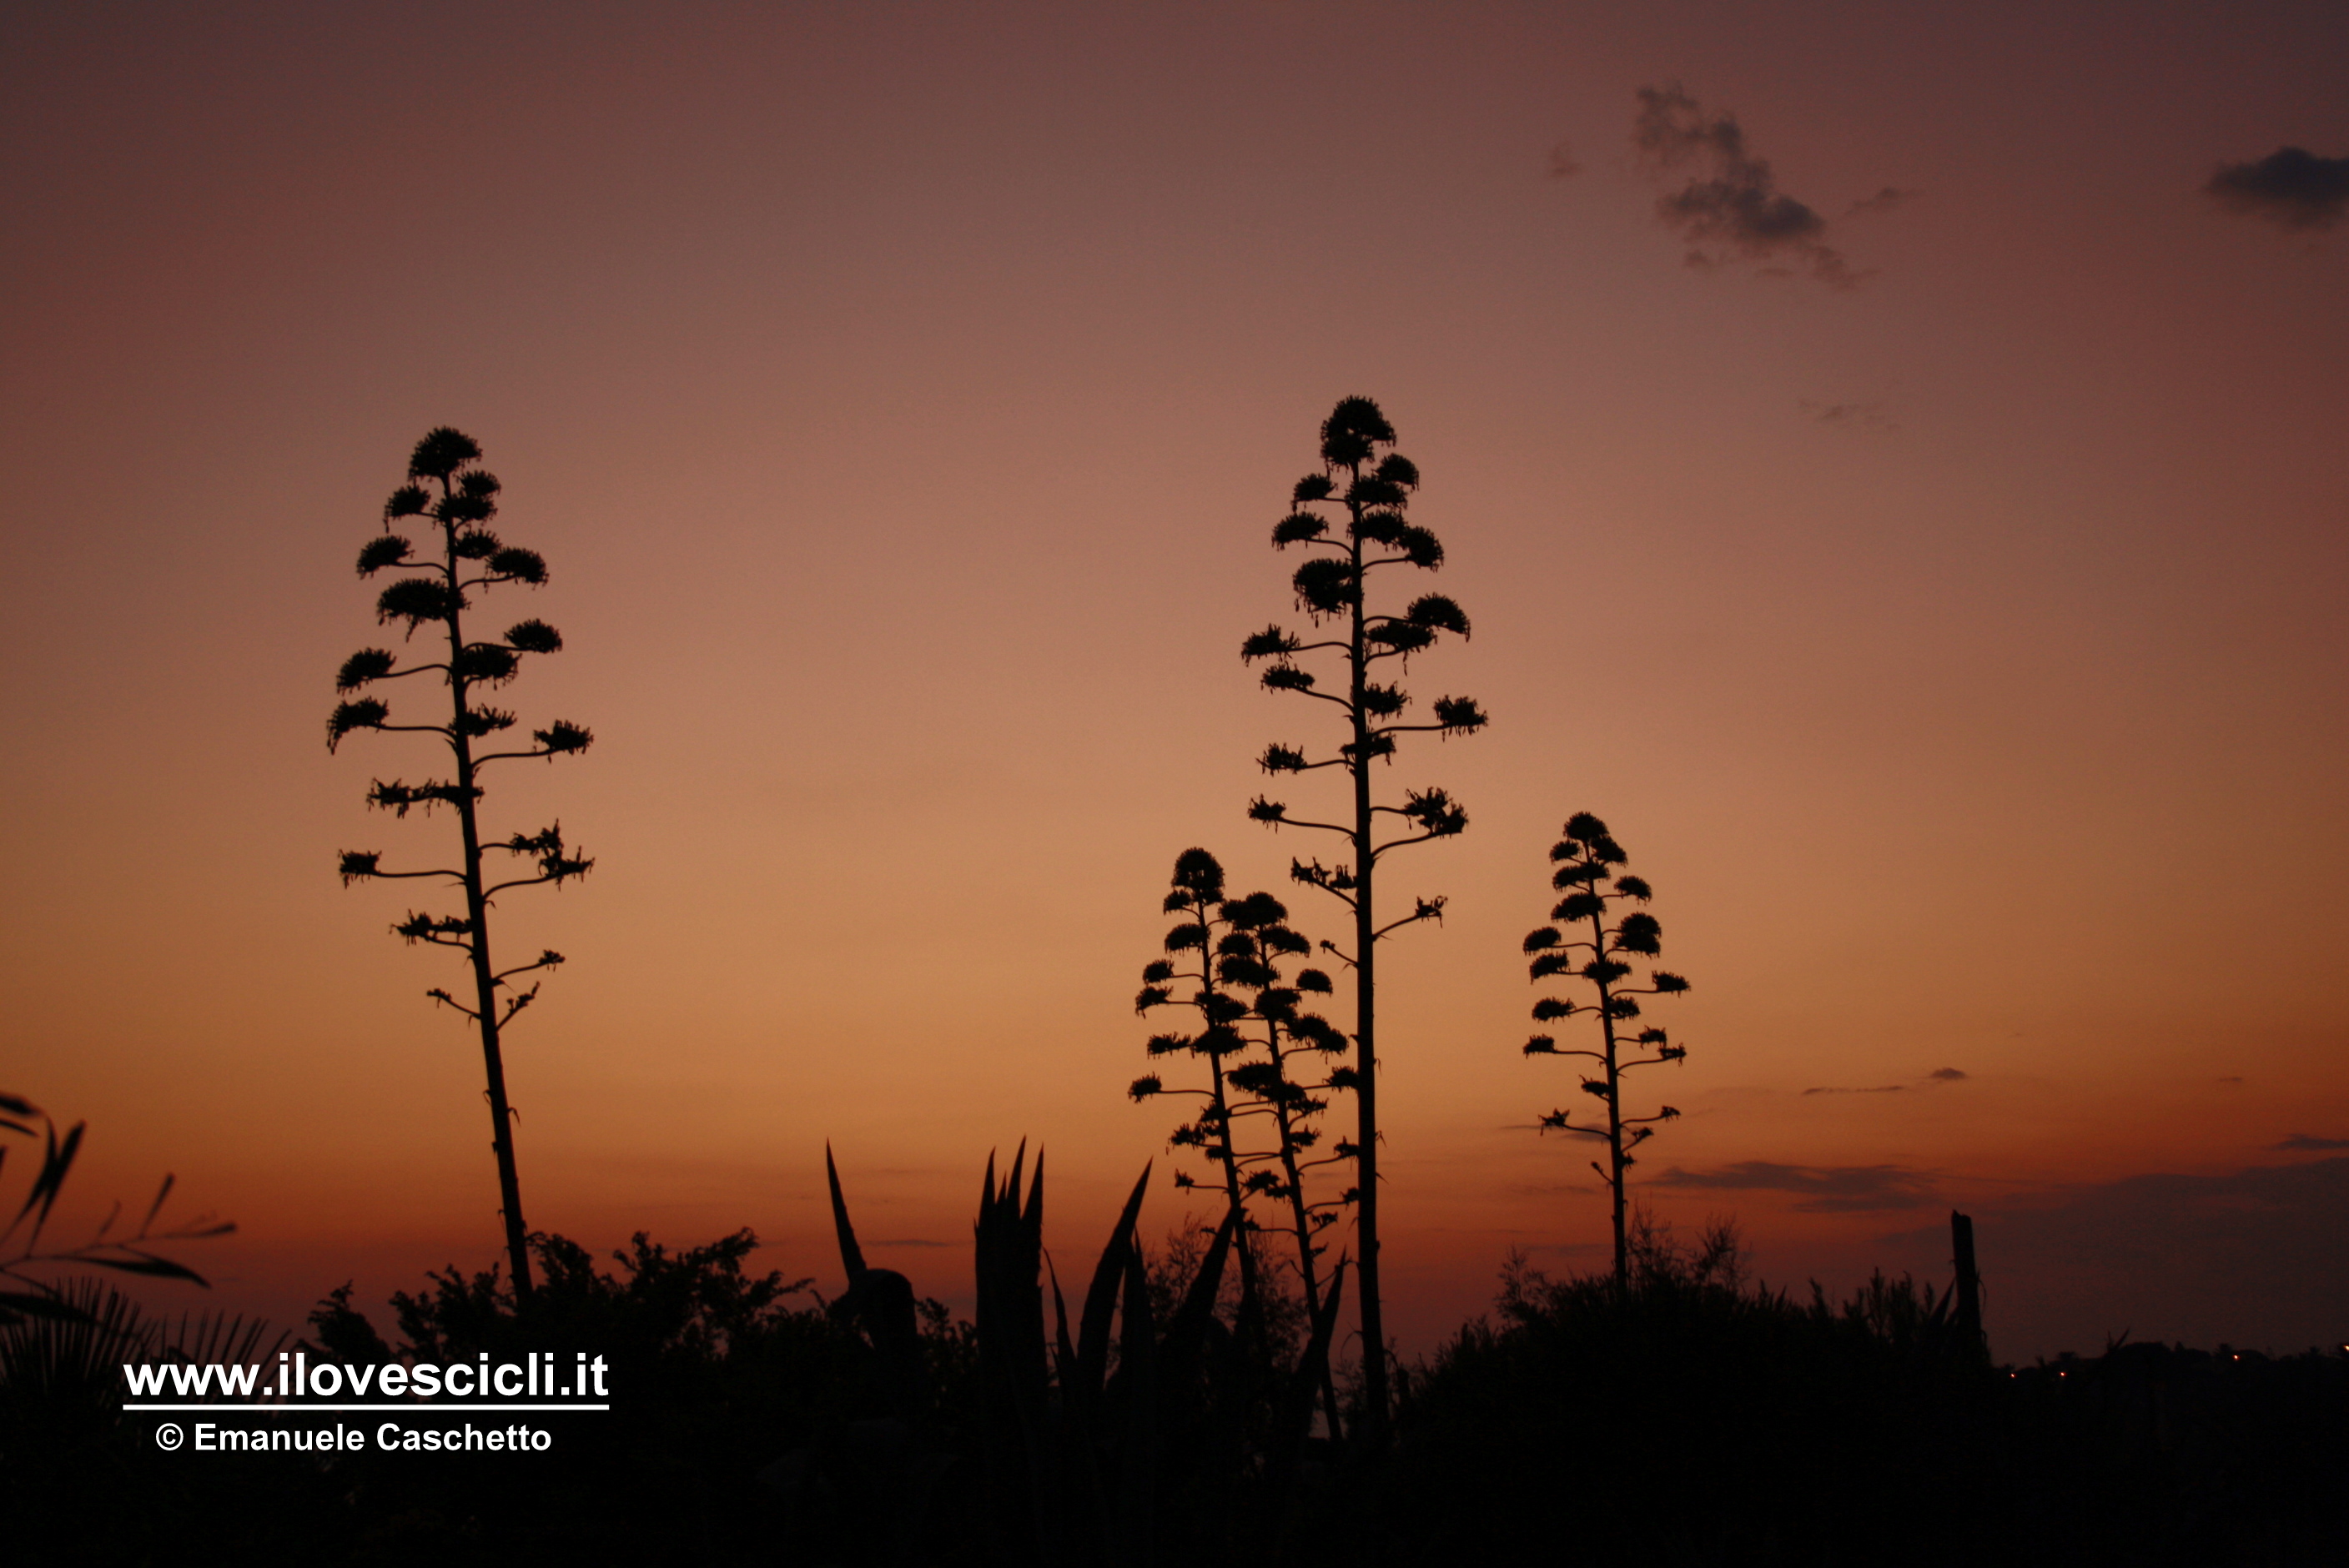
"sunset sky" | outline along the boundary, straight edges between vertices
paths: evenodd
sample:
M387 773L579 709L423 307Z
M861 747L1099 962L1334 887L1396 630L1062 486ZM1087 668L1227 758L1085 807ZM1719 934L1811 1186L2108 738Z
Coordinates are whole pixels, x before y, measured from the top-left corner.
M1485 734L1405 747L1391 786L1450 788L1472 827L1390 862L1389 897L1444 893L1448 913L1383 950L1389 1322L1413 1353L1485 1305L1509 1248L1557 1272L1601 1263L1607 1208L1582 1145L1533 1130L1575 1075L1529 1059L1522 934L1548 911L1547 850L1572 810L1604 816L1654 887L1688 1058L1634 1091L1686 1112L1644 1151L1645 1199L1683 1229L1733 1214L1768 1281L1847 1289L1875 1266L1946 1279L1950 1208L1976 1215L1994 1352L2019 1359L2117 1335L2296 1347L2342 1335L2349 1283L2349 11L2337 5L0 5L6 614L0 624L5 1016L0 1085L91 1130L55 1240L179 1174L173 1212L233 1217L237 1235L180 1249L215 1285L142 1293L297 1318L346 1278L372 1304L443 1263L487 1267L500 1242L477 1047L424 994L459 965L388 935L417 884L339 885L339 850L438 864L454 826L368 812L368 782L437 769L422 737L323 738L339 661L387 638L350 564L428 428L470 431L506 485L501 533L547 556L553 581L490 601L559 625L569 645L509 689L524 719L589 725L591 752L492 780L495 831L561 825L597 862L585 882L501 903L499 947L568 954L508 1047L528 1222L599 1245L759 1231L765 1264L840 1288L822 1189L829 1138L872 1255L968 1309L969 1222L988 1151L1046 1145L1050 1244L1089 1255L1143 1161L1160 1161L1146 1233L1176 1226L1164 1105L1126 1099L1154 1024L1131 1006L1174 855L1200 844L1323 936L1339 912L1285 872L1319 845L1246 820L1265 743L1326 741L1320 715L1256 686L1240 639L1296 610L1269 534L1337 397L1375 397L1397 426L1475 635L1413 661L1411 689L1480 699Z

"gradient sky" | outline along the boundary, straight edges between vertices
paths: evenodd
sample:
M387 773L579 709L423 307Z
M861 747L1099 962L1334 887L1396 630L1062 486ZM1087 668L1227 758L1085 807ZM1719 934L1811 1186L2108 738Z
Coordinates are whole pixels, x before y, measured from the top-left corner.
M428 427L471 431L507 485L502 532L549 557L551 585L505 602L561 626L570 646L511 688L524 718L591 725L589 755L494 784L496 831L561 823L599 862L585 883L502 905L501 948L569 954L509 1047L529 1222L607 1246L638 1227L679 1244L754 1225L771 1264L834 1289L820 1161L833 1140L871 1252L949 1300L967 1297L968 1218L988 1150L1045 1142L1053 1245L1090 1249L1172 1119L1124 1098L1151 1028L1130 1007L1174 855L1200 843L1322 935L1338 923L1283 874L1308 842L1245 821L1263 744L1319 737L1306 705L1256 690L1239 639L1293 609L1268 534L1336 397L1377 397L1426 478L1413 516L1441 533L1475 637L1413 662L1413 689L1482 699L1487 734L1406 749L1392 782L1453 789L1473 827L1395 861L1387 886L1452 901L1385 958L1391 1319L1413 1350L1484 1304L1507 1248L1557 1269L1599 1263L1606 1213L1583 1147L1531 1130L1573 1088L1561 1064L1528 1061L1521 934L1547 911L1546 850L1570 810L1602 814L1657 889L1687 1064L1649 1077L1687 1115L1650 1146L1648 1198L1682 1226L1734 1213L1766 1278L1847 1287L1875 1264L1946 1277L1948 1208L1977 1214L1994 1348L2022 1357L2118 1333L2294 1347L2339 1334L2349 1289L2349 837L2340 815L2349 749L2349 226L2339 203L2213 200L2212 175L2292 147L2349 159L2349 14L2336 5L1255 5L0 6L5 512L11 609L0 626L5 1016L0 1084L93 1130L59 1223L68 1237L169 1171L241 1233L187 1251L225 1304L287 1319L347 1277L372 1301L443 1262L486 1266L499 1242L477 1050L422 995L456 967L387 935L407 889L338 885L340 849L425 861L453 830L367 813L367 782L434 767L413 737L322 745L336 664L382 636L350 562ZM1817 224L1700 232L1658 206L1696 179ZM1640 88L1743 141L1634 146ZM1144 1225L1183 1217L1163 1180Z

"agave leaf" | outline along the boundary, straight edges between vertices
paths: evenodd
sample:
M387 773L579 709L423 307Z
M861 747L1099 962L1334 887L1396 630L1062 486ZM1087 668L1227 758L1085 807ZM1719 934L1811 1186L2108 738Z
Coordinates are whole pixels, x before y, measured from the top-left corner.
M198 1273L182 1264L150 1253L135 1253L128 1257L117 1258L91 1255L81 1260L96 1265L128 1273L151 1276L184 1279L208 1287L209 1282Z
M1138 1245L1125 1249L1119 1381L1124 1401L1125 1429L1116 1491L1117 1534L1125 1541L1127 1562L1144 1563L1151 1557L1154 1482L1158 1463L1155 1449L1158 1377L1155 1361L1156 1339L1149 1299L1148 1283Z
M0 1322L7 1321L10 1314L46 1318L70 1323L83 1323L90 1321L88 1315L59 1297L35 1292L0 1291Z
M865 1277L867 1269L855 1236L845 1202L832 1149L827 1140L825 1153L827 1174L833 1214L841 1254L849 1284L852 1289Z
M1106 1367L1110 1322L1129 1253L1134 1250L1134 1230L1152 1166L1146 1162L1098 1264L1082 1309L1078 1346L1078 1386L1088 1403L1102 1387Z
M1170 1387L1186 1387L1192 1365L1202 1347L1220 1286L1221 1276L1237 1233L1238 1212L1227 1210L1185 1296L1170 1323L1159 1357Z

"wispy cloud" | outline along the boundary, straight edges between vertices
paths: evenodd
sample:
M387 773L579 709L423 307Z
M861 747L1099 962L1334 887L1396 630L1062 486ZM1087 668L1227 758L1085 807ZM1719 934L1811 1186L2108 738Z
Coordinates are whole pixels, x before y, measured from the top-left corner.
M1895 1165L1808 1167L1751 1161L1708 1171L1690 1171L1675 1167L1652 1179L1655 1186L1705 1191L1759 1191L1798 1194L1797 1211L1818 1212L1868 1212L1910 1209L1939 1202L1937 1181L1928 1173Z
M1797 406L1817 423L1827 428L1870 433L1889 432L1899 428L1887 406L1879 401L1824 402L1809 399L1800 399Z
M2302 1133L2294 1133L2270 1147L2272 1150L2286 1151L2326 1151L2349 1150L2349 1139L2330 1139Z
M1567 140L1561 139L1551 148L1546 163L1546 172L1551 178L1569 178L1582 171L1583 167Z
M1764 271L1785 270L1784 263L1794 263L1832 287L1848 290L1863 279L1826 241L1827 222L1815 208L1778 190L1770 162L1753 154L1733 114L1711 114L1677 85L1639 88L1632 136L1633 144L1649 166L1668 176L1688 171L1685 184L1657 200L1658 219L1686 241L1685 263L1704 270L1740 261L1762 263ZM1897 201L1904 194L1887 188L1870 201Z
M1906 1092L1917 1088L1929 1088L1936 1085L1967 1080L1971 1075L1952 1067L1944 1067L1936 1069L1916 1082L1868 1087L1813 1087L1801 1091L1806 1096L1845 1094L1887 1094Z
M2201 189L2227 211L2265 219L2289 230L2323 231L2349 213L2349 158L2324 158L2296 146L2286 146L2261 160L2222 165Z

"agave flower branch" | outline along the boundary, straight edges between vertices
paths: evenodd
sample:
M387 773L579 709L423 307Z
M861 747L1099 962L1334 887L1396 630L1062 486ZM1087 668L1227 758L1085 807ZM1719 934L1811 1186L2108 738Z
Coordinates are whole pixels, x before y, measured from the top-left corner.
M429 625L440 628L433 658L406 663L389 648L364 648L343 662L336 684L342 694L415 676L438 676L450 698L444 723L394 724L388 703L374 696L346 696L327 720L329 750L357 730L437 735L448 748L453 776L418 782L375 780L368 803L398 817L448 807L458 819L462 860L454 867L398 871L384 869L380 851L342 851L338 867L342 882L423 878L462 889L462 914L410 913L391 929L406 942L460 949L474 978L470 1006L439 986L427 995L471 1019L481 1045L509 1262L518 1298L531 1294L531 1266L519 1188L501 1032L539 993L512 987L514 977L563 964L562 955L548 949L530 964L500 970L492 961L488 916L497 895L513 889L562 884L587 874L595 862L568 845L559 825L485 841L479 820L481 770L493 762L574 756L592 745L592 732L565 720L529 732L533 744L481 752L475 746L515 728L517 715L480 699L517 677L524 657L558 653L564 643L554 628L537 619L518 620L497 639L470 637L464 620L477 595L509 585L541 586L548 580L546 563L536 552L506 544L491 529L502 484L478 465L481 450L471 438L445 427L431 431L414 449L405 484L392 494L384 510L384 531L363 546L356 567L363 578L388 569L409 572L379 593L378 624L403 623L405 643ZM528 873L492 881L483 870L489 850L528 863ZM431 545L422 552L393 525L410 520L426 531Z
M1686 1047L1672 1044L1663 1027L1635 1026L1643 1014L1639 997L1684 994L1689 981L1671 972L1652 968L1643 987L1630 959L1651 959L1661 954L1661 923L1642 907L1615 914L1614 905L1648 903L1653 891L1641 877L1613 874L1628 857L1600 820L1587 812L1574 814L1551 853L1554 889L1566 894L1552 911L1552 919L1588 935L1571 939L1556 925L1530 932L1523 944L1534 982L1562 977L1589 985L1596 1001L1548 996L1537 1001L1531 1014L1537 1023L1588 1016L1599 1023L1599 1049L1563 1048L1550 1034L1534 1034L1523 1048L1526 1055L1578 1057L1599 1063L1596 1076L1585 1076L1579 1087L1605 1108L1603 1119L1558 1109L1540 1117L1540 1126L1604 1140L1608 1163L1591 1163L1610 1190L1615 1277L1619 1284L1629 1279L1630 1252L1627 1241L1627 1171L1637 1162L1631 1151L1681 1113L1669 1104L1649 1117L1626 1116L1622 1098L1622 1076L1637 1068L1685 1059Z
M1291 586L1310 625L1330 633L1312 639L1275 624L1245 639L1242 660L1266 663L1260 682L1268 690L1306 696L1335 707L1343 717L1342 740L1325 756L1281 742L1268 746L1258 763L1274 776L1340 769L1350 783L1350 810L1335 821L1292 816L1287 803L1258 796L1247 808L1252 820L1331 833L1347 841L1351 858L1334 866L1293 861L1292 878L1336 897L1354 917L1352 953L1327 948L1352 969L1355 993L1356 1192L1365 1407L1375 1429L1382 1428L1389 1402L1380 1284L1375 943L1404 925L1441 917L1443 900L1418 898L1411 915L1382 924L1377 918L1374 891L1378 862L1389 851L1464 831L1466 812L1441 788L1407 791L1402 804L1380 803L1372 792L1371 764L1393 758L1402 736L1431 732L1447 738L1482 730L1488 717L1473 698L1444 696L1433 703L1428 722L1405 719L1412 699L1386 667L1399 674L1445 634L1467 638L1469 620L1456 602L1439 593L1416 596L1395 614L1371 608L1375 577L1396 568L1437 571L1445 556L1437 536L1406 516L1421 479L1415 465L1394 449L1395 432L1375 402L1352 397L1340 402L1320 429L1320 469L1297 481L1289 511L1272 530L1276 549L1300 548L1309 556L1292 574ZM1343 691L1323 688L1308 659L1331 664ZM1417 830L1381 841L1377 834L1390 815Z

